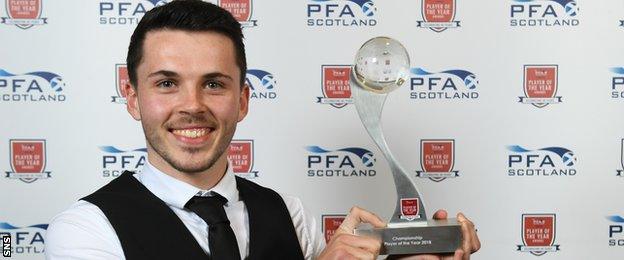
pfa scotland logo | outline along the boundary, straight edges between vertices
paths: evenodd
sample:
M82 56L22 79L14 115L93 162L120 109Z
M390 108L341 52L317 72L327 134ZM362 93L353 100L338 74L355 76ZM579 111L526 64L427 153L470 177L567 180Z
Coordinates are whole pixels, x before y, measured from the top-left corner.
M43 71L39 71L22 74L12 74L0 68L0 89L1 101L30 102L62 102L66 100L66 97L63 93L66 84L62 77L54 73Z
M126 64L116 64L115 67L115 79L117 96L113 96L110 98L112 98L111 102L113 103L122 104L126 104L127 100L126 99L126 94L124 90L124 86L129 83L129 78L127 66Z
M22 29L27 29L32 27L35 25L40 25L47 24L47 18L41 18L42 10L42 0L5 0L5 4L6 10L8 17L1 17L1 23L9 25L14 25Z
M141 172L142 169L146 162L147 148L140 148L129 150L125 150L119 149L113 146L100 146L99 149L103 152L102 157L102 177L119 177L124 171Z
M423 28L428 28L435 32L440 32L444 31L449 28L456 28L460 26L460 21L455 21L456 7L456 0L422 0L421 10L423 21L418 21L416 26Z
M419 67L415 67L410 70L411 74L410 85L410 99L444 99L448 100L471 99L478 99L479 97L477 90L479 83L476 75L470 71L458 69L446 70L438 72L431 72Z
M513 0L510 9L510 25L513 27L564 27L579 26L579 20L577 19L579 12L579 7L576 0Z
M27 183L31 183L39 179L46 179L51 177L51 172L46 171L46 141L41 139L40 140L32 139L13 139L9 141L10 151L10 163L12 171L6 173L6 178L13 179L18 179Z
M608 245L611 247L616 247L614 246L620 247L624 246L624 217L617 215L610 215L612 216L607 216L607 219L612 222L609 226L609 236Z
M257 26L257 20L252 20L253 4L253 0L219 0L219 6L220 6L230 12L234 17L241 25L243 27L253 27Z
M420 161L422 169L421 171L416 171L416 176L422 178L428 178L434 181L439 182L447 178L454 178L459 176L458 171L457 170L453 170L455 158L455 148L454 150L455 143L454 139L438 139L434 140L421 140L420 151L421 156Z
M614 67L609 70L612 72L611 87L611 97L615 99L624 99L624 67Z
M48 228L48 224L38 224L21 227L12 225L7 222L0 222L0 236L7 234L11 237L14 243L11 244L12 253L16 255L38 254L43 255L45 246L45 232Z
M334 235L336 231L342 223L346 217L346 215L342 214L337 215L333 214L331 215L322 215L322 227L323 233L326 243L328 243L333 235Z
M538 108L542 108L550 104L562 103L561 96L556 96L558 88L558 65L525 65L524 68L523 88L525 96L520 96L518 102L524 104L530 104Z
M556 214L522 214L522 238L523 244L517 246L517 251L525 252L529 252L534 255L539 256L543 255L548 252L555 252L559 250L559 245L555 245L556 225Z
M254 140L232 140L229 147L227 157L229 161L234 173L239 176L245 178L250 179L258 177L258 171L253 170L254 158Z
M332 150L327 150L317 146L307 146L305 149L309 152L307 159L307 176L312 177L371 177L376 176L376 170L373 168L376 161L374 154L370 151L366 149L357 147L351 147Z
M246 84L250 87L251 91L250 99L276 99L277 95L276 90L277 82L274 75L269 72L263 70L257 69L248 69L246 77Z
M155 7L163 5L171 1L172 0L102 0L98 2L99 25L107 25L136 26L144 14L148 11Z
M419 202L418 198L401 198L400 200L401 210L401 214L400 218L405 219L410 221L419 218Z
M571 150L561 147L549 147L533 150L529 150L517 145L512 145L507 147L507 150L511 152L508 157L508 176L572 176L576 175L577 171L575 167L578 160L576 156Z
M317 103L324 104L329 104L336 108L341 108L353 102L351 95L350 81L351 65L322 65L321 67L322 89L323 97L317 97Z
M316 27L314 26L323 27L351 27L374 26L378 23L375 18L377 9L373 0L308 0L307 9L307 26Z
M620 161L620 165L622 168L617 170L617 176L622 177L624 177L624 139L622 139L621 142L621 146Z

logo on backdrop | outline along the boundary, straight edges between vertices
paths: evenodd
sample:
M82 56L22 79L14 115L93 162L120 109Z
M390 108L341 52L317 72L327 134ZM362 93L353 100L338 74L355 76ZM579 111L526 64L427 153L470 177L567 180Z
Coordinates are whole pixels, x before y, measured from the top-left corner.
M130 82L129 78L127 66L126 64L115 64L115 78L116 90L117 96L111 96L112 99L111 102L119 104L126 104L127 101L125 97L127 95L124 91L124 85Z
M421 10L423 21L417 21L417 27L428 28L435 32L441 32L449 28L455 28L460 27L460 21L455 21L456 7L456 0L422 0Z
M42 10L42 0L5 0L6 13L8 17L0 17L2 23L9 25L14 25L22 29L27 29L32 27L35 25L40 25L47 24L47 18L41 18Z
M421 153L420 161L422 170L416 171L416 177L424 178L428 178L434 181L439 182L447 178L454 178L459 176L458 171L457 170L453 170L455 158L455 139L433 139L431 140L421 140L420 147L420 155Z
M241 25L243 27L253 27L257 26L257 20L252 20L253 8L253 0L219 0L219 6L230 12L234 17Z
M513 27L565 27L578 26L579 22L578 18L579 8L576 0L513 0L510 9L510 25Z
M102 0L98 3L99 11L98 19L100 25L127 25L136 26L145 13L155 7L163 5L171 1L172 0Z
M307 159L307 176L312 177L371 177L376 176L376 170L373 168L376 161L374 154L370 151L366 149L357 147L351 147L333 150L327 150L317 146L308 146L305 148L308 152Z
M412 75L410 82L410 99L417 99L479 99L479 94L477 88L479 84L478 80L475 74L469 71L458 69L446 70L438 72L429 72L424 69L419 67L415 67L410 70Z
M307 26L316 27L314 26L325 27L358 27L373 26L377 25L376 15L377 9L373 0L308 0L306 14L307 12Z
M556 104L562 102L561 96L556 96L558 87L558 65L525 65L524 68L523 88L525 96L520 96L518 102L525 104L530 104L538 108L542 108L550 104Z
M254 140L232 140L229 147L227 157L229 161L234 173L240 177L250 179L258 177L258 171L253 170L254 160Z
M613 215L611 216L607 216L607 219L612 222L609 226L609 238L608 245L612 247L618 246L619 247L624 246L624 217L622 216L617 215Z
M556 227L556 214L522 214L522 240L523 244L517 246L517 251L525 252L529 252L534 255L539 256L543 255L548 252L555 252L559 250L559 245L555 245Z
M12 101L19 102L62 102L66 100L66 96L63 94L63 90L66 86L66 84L62 78L62 77L54 73L42 71L31 72L22 74L12 74L0 68L0 87L1 101L8 102Z
M129 150L122 150L112 146L99 146L99 148L102 153L102 177L112 177L112 178L120 176L124 171L141 172L142 169L146 162L146 158L147 148L140 148Z
M611 87L612 94L611 92L611 97L615 99L624 99L624 67L614 67L610 69L613 74L611 82Z
M624 139L621 139L621 145L620 162L620 166L623 168L618 169L617 172L617 176L622 177L624 177Z
M9 236L14 243L11 246L11 253L14 255L39 254L43 255L45 243L44 240L45 232L48 228L48 224L38 224L22 227L14 226L7 222L0 222L0 237Z
M347 216L343 214L341 215L322 215L322 228L326 243L328 243L333 235L334 235L336 231L342 223L346 217Z
M27 183L31 183L39 179L46 179L51 177L51 172L46 170L46 140L42 139L12 139L9 141L10 151L10 159L11 171L7 171L5 177L11 179L18 179Z
M273 74L269 72L263 70L255 69L248 69L246 76L246 82L249 86L251 90L250 99L277 99L277 94L275 88L276 88L277 82Z
M321 65L321 73L322 83L321 87L323 95L322 97L317 97L317 103L324 104L328 104L336 108L341 108L353 102L351 96L350 81L351 65Z
M549 147L533 150L529 150L517 145L512 145L507 147L509 152L508 159L508 176L572 176L576 175L577 171L575 167L578 160L576 156L571 150L561 147Z

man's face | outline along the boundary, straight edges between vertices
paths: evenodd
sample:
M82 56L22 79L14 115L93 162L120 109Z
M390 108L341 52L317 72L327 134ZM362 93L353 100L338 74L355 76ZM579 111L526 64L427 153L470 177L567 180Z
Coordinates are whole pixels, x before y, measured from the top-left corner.
M134 118L141 121L147 141L148 157L151 163L165 172L175 170L184 173L195 173L209 170L217 161L225 162L226 151L235 131L237 122L241 121L247 113L249 96L249 90L246 85L241 91L240 78L240 70L236 64L234 47L232 41L224 35L213 32L189 32L178 30L160 30L147 33L143 46L143 58L137 69L137 91L126 85L128 110Z

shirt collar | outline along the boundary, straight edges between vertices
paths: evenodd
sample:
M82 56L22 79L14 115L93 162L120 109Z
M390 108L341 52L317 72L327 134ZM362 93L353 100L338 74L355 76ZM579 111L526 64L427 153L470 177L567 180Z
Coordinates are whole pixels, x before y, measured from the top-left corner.
M203 190L164 173L155 167L147 160L141 173L135 174L137 178L146 188L169 206L183 209L185 204L194 196L198 196L207 195L211 192L215 192L226 198L228 201L227 207L229 203L239 201L239 196L234 173L231 169L229 162L226 172L220 181L214 187L209 190Z

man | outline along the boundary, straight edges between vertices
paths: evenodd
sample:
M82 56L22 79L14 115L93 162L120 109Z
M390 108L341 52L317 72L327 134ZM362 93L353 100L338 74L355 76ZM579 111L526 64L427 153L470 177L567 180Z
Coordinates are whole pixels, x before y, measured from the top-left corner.
M353 236L353 229L363 221L380 228L386 225L378 217L355 206L332 239L326 247L314 220L304 211L300 201L294 197L284 196L235 176L228 164L226 151L234 134L237 125L248 113L249 87L245 85L246 60L240 25L228 12L214 5L199 1L175 1L147 12L132 35L128 52L127 63L130 81L124 88L127 100L127 110L135 120L141 121L147 142L147 162L142 172L135 174L127 172L99 190L77 202L69 209L55 217L47 230L46 259L53 259L220 259L339 259L344 258L375 259L379 252L380 242L372 238ZM480 246L471 222L460 216L464 230L464 244L455 255L456 259L466 258ZM435 214L440 218L446 218L444 211Z

